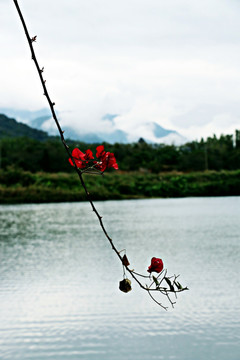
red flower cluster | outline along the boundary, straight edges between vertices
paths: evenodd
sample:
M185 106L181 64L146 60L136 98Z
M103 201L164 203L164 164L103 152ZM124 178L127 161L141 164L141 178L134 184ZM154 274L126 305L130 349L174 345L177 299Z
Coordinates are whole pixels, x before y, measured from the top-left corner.
M76 164L78 168L82 169L86 167L88 163L89 160L94 159L92 152L90 149L86 150L86 153L81 152L78 148L75 148L72 152L72 157L73 157ZM72 166L74 166L74 164L71 158L69 158L69 161Z
M104 147L105 146L101 145L96 148L97 152L96 153L96 157L99 158L100 161L96 164L96 168L103 172L107 168L113 167L113 168L117 170L118 169L118 165L116 162L116 160L114 154L109 152L105 152Z
M162 259L157 258L153 257L151 260L151 265L149 266L147 271L150 272L148 273L155 272L160 273L163 269L163 263Z
M96 169L102 172L103 172L108 168L113 167L114 169L118 169L118 165L115 158L114 154L109 152L106 152L103 145L101 145L96 148L96 156L98 159L98 161L94 160L93 152L89 149L84 153L77 148L75 148L72 152L72 156L78 168L83 169L89 168ZM72 166L74 166L74 164L71 158L69 158L69 161Z

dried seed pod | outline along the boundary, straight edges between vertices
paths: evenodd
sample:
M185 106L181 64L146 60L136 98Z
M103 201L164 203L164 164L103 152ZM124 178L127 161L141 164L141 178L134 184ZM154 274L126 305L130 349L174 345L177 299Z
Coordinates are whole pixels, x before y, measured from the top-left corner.
M122 263L125 267L126 266L130 265L129 261L126 255L127 254L125 254L122 259Z
M131 291L132 287L131 289L131 281L128 279L123 279L123 280L119 282L119 289L124 292L126 293L130 291Z

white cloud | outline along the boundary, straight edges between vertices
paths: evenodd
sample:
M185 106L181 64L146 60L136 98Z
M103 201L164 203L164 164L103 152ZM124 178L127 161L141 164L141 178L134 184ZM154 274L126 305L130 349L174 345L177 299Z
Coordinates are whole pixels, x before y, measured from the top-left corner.
M213 133L226 132L238 126L238 108L232 104L239 102L240 86L240 42L239 38L240 26L239 20L240 4L234 0L204 0L200 2L196 0L124 0L120 2L109 0L98 0L40 1L25 0L20 2L31 35L37 35L37 42L34 46L41 66L45 67L45 75L49 91L59 113L64 126L74 126L85 132L90 131L109 131L111 125L99 121L107 113L119 114L115 121L121 129L131 128L136 131L136 126L147 121L155 121L165 127L175 129L187 137L209 136ZM16 10L12 2L0 0L1 24L0 45L3 50L0 61L1 88L0 107L14 107L35 110L47 106L30 54Z

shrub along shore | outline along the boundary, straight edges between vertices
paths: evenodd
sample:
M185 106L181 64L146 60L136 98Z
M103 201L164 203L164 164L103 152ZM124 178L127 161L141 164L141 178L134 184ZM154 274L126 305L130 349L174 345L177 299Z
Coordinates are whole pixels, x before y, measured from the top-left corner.
M103 176L85 175L85 181L93 200L100 200L154 198L185 197L198 196L227 196L240 195L240 170L228 171L211 171L184 173L175 172L154 174L152 173L130 172L107 172ZM33 173L13 168L0 171L0 204L35 203L64 202L85 201L86 197L83 189L75 172L71 173L51 173L39 172Z

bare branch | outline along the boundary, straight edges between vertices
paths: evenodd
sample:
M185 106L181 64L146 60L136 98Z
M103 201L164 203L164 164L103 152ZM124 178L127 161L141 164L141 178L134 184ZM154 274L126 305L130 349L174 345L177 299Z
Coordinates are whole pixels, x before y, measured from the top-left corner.
M33 45L36 42L37 36L30 37L26 24L17 0L13 0L15 5L23 27L31 53L31 55L37 70L43 90L43 95L46 96L52 115L59 132L61 140L68 156L72 162L75 170L78 175L81 184L85 192L86 197L90 204L93 211L96 215L99 221L100 226L104 234L123 266L123 274L124 278L128 284L128 289L123 288L125 292L129 291L129 285L131 290L130 280L125 279L125 271L128 272L135 281L143 290L147 291L152 300L167 311L167 307L163 305L155 299L151 292L157 292L167 297L168 300L173 308L174 302L170 299L169 293L177 293L188 289L181 286L179 282L176 281L177 278L174 274L174 280L171 282L166 276L167 270L162 271L155 279L161 279L156 281L151 282L150 286L144 285L138 280L137 276L148 278L152 281L151 275L146 276L134 271L129 268L129 263L126 254L122 257L116 248L103 223L102 218L98 212L87 189L85 182L83 178L83 174L94 174L103 175L103 172L97 169L95 164L89 165L86 169L82 170L79 169L76 163L76 159L73 157L64 137L64 132L61 127L54 109L55 102L52 102L46 86L46 81L43 77L44 67L40 68L39 64L37 60ZM164 279L169 286L169 289L161 286ZM157 288L151 288L155 283ZM177 288L177 290L174 289L174 284Z

